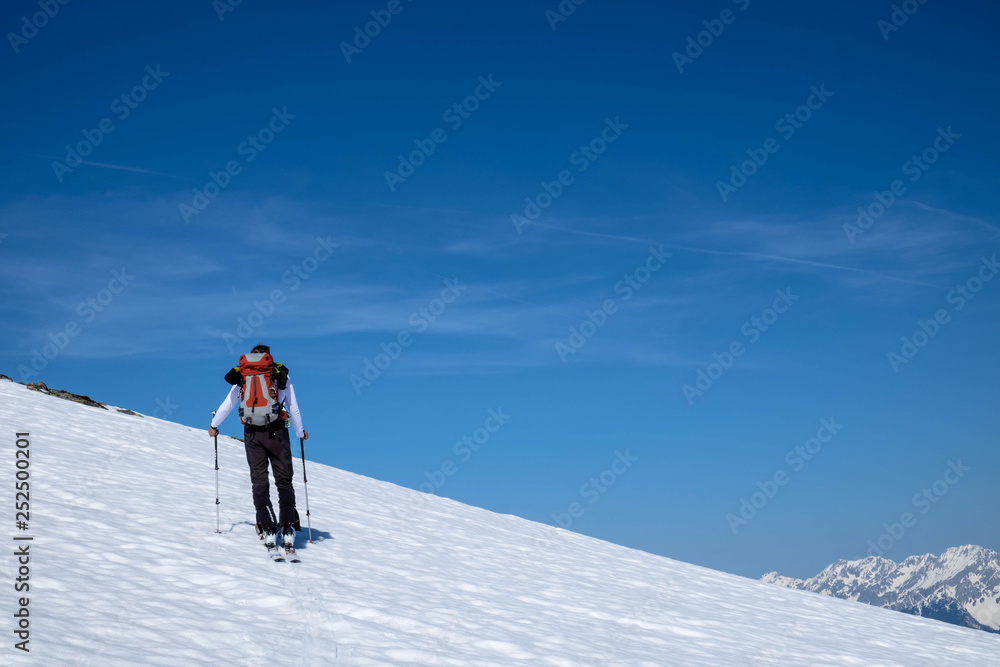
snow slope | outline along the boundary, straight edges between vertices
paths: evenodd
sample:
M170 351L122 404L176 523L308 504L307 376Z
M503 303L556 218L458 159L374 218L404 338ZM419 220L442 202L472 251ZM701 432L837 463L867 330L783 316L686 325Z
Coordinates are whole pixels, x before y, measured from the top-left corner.
M31 433L31 654L13 649L12 595L4 595L2 664L77 665L789 665L1000 665L1000 637L847 601L782 588L636 551L510 516L500 515L321 465L309 464L309 492L317 541L308 545L300 534L301 565L271 563L253 533L248 471L240 442L220 437L222 535L215 535L213 442L202 430L65 401L0 380L1 459L8 467L2 487L8 536L13 536L14 431ZM1 561L4 588L15 578L15 560L10 554Z

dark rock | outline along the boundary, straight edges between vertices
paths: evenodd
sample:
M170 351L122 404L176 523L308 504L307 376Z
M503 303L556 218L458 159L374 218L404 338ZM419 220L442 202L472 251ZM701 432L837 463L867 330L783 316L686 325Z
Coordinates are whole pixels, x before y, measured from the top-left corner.
M118 412L125 414L142 417L144 416L128 409L117 408Z
M44 382L37 382L26 385L28 389L41 392L56 397L90 406L107 409L105 404L95 401L87 396L75 394L64 390L56 389L50 390Z
M965 610L956 599L943 597L932 602L908 607L897 607L896 610L908 614L919 616L974 629L995 633L1000 632L980 623Z
M50 390L50 395L87 405L107 409L105 404L95 401L87 396L74 394L63 390L56 389L54 390Z

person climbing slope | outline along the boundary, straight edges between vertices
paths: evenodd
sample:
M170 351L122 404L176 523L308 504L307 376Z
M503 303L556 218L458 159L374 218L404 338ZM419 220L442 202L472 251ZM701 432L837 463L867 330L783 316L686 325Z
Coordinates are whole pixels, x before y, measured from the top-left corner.
M273 558L280 558L276 544L279 529L286 554L295 559L294 532L300 529L293 485L292 455L287 427L289 418L299 439L308 440L309 432L303 429L301 416L287 367L273 361L268 345L259 344L225 375L225 380L234 386L216 412L207 433L214 437L218 435L218 426L222 424L234 407L238 406L241 421L244 425L244 443L251 476L253 502L256 510L257 530ZM268 471L269 463L274 477L278 495L279 510L276 517L270 498Z

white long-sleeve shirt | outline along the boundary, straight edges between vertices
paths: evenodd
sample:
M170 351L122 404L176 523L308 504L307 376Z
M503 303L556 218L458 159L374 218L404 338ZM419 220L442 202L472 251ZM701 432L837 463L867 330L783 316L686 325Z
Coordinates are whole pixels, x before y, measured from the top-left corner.
M278 389L278 401L284 405L286 411L290 417L297 437L301 439L304 435L299 409L292 384L289 380L286 385L286 389ZM233 409L239 405L240 397L240 389L239 385L234 385L226 398L219 407L211 423L212 428L218 428Z

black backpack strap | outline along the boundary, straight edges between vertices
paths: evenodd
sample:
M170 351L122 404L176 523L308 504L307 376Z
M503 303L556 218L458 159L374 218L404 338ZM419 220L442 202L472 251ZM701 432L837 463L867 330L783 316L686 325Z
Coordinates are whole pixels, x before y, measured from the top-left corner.
M238 366L229 370L225 376L225 380L232 385L241 385L243 380L242 375L240 371Z
M274 370L278 390L286 390L289 371L287 367L280 363L275 363Z

